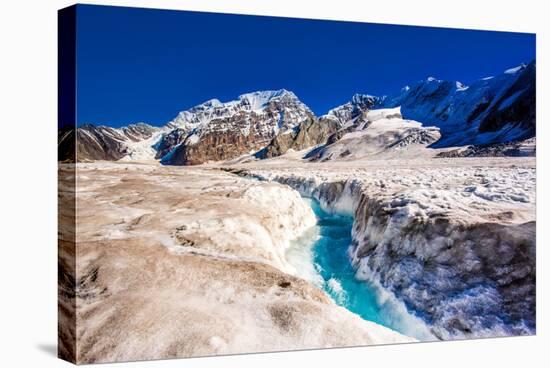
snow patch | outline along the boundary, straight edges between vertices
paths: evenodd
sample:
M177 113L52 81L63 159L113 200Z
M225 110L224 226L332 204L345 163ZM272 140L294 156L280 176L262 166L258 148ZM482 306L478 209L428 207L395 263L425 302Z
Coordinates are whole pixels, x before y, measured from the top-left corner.
M524 64L522 64L516 67L505 70L504 74L515 74L520 71L524 69L525 69L526 65Z

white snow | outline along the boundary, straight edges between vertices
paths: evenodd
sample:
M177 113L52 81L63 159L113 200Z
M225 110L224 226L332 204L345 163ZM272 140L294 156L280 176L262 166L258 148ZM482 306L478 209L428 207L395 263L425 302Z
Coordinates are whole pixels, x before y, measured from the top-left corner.
M268 91L259 91L243 94L239 96L239 100L243 101L247 101L250 106L250 109L254 111L260 111L264 109L269 102L275 99L287 96L293 98L297 98L292 92L282 89L280 90Z
M186 138L186 144L190 145L194 145L198 143L200 139L200 138L198 134L192 134Z
M124 141L128 151L127 155L120 159L120 161L134 161L147 162L156 161L155 158L157 151L154 146L157 144L162 137L165 131L160 130L147 139L135 142L131 141Z
M514 74L524 69L527 66L524 64L522 64L516 67L505 70L504 74Z
M402 113L405 118L419 121L427 125L432 125L438 127L441 133L441 139L432 146L435 147L446 147L469 145L476 145L501 142L502 135L496 134L483 136L479 135L479 126L489 112L496 108L502 97L512 89L515 81L522 75L527 66L523 64L494 77L488 77L472 82L468 87L459 82L452 83L444 81L439 81L432 77L415 84L412 90L403 90L397 94L381 101L376 107L387 107L402 106ZM530 133L524 128L524 135Z
M401 115L401 108L399 107L395 107L397 108L379 109L371 110L367 112L367 119L373 121L377 121L383 119L389 119L390 116L395 115ZM388 124L389 120L385 122Z
M346 295L346 294L341 284L337 279L331 278L327 281L328 288L333 292L336 297L336 298L339 303L343 303L345 301Z
M458 81L454 84L456 84L456 91L458 91L460 92L468 90L469 86L467 86Z
M340 140L323 148L317 161L333 160L342 161L361 160L366 159L395 158L416 157L420 155L427 157L432 157L439 151L426 147L431 143L437 140L440 136L439 128L431 127L425 127L418 121L403 119L401 115L401 107L368 110L364 124L358 125L356 129L343 135ZM349 121L342 128L350 128L356 121Z

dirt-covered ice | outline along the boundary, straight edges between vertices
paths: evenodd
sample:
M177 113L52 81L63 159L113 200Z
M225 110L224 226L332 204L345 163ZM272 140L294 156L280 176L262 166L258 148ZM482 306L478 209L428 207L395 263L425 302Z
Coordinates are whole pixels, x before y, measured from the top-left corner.
M76 305L76 331L68 330L63 333L71 339L76 335L76 359L80 363L166 358L404 342L413 340L379 325L366 321L337 305L323 292L304 279L294 276L296 271L285 257L285 251L293 239L315 224L314 213L296 191L282 184L254 181L215 169L167 167L157 165L96 162L77 165L77 198L76 247L61 234L61 250L76 253L76 274L61 263L60 273L69 286L73 284L77 292L60 295L64 306ZM60 183L71 180L72 169L60 170ZM71 193L61 190L60 204Z
M77 341L77 360L82 363L345 346L414 341L389 329L367 321L337 305L306 275L309 266L292 259L291 244L309 244L295 240L310 231L316 220L311 208L299 196L315 197L326 210L354 215L353 240L348 253L358 278L375 286L381 297L404 314L411 314L435 336L442 339L527 334L535 333L535 161L534 157L408 159L307 163L301 153L292 153L276 159L195 167L168 167L155 164L97 162L77 165L77 233L60 234L60 274L74 294L61 292L61 318L70 320L71 310L76 309L76 330L61 331L61 336ZM60 185L72 179L72 169L60 170ZM74 200L74 194L61 190L60 202ZM71 268L70 260L76 259L76 273ZM239 176L250 176L264 180L252 180ZM332 281L331 288L338 290L338 284Z

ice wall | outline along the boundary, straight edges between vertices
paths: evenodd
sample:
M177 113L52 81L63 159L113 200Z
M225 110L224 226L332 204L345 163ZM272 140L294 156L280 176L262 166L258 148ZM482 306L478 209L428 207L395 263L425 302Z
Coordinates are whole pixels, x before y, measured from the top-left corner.
M354 213L353 242L349 250L351 260L357 271L356 277L378 285L405 305L409 311L425 321L435 336L443 339L534 334L535 327L535 221L522 221L521 216L513 211L501 211L497 204L488 220L475 214L477 207L487 210L479 205L479 201L516 201L520 203L532 200L518 193L508 196L498 195L485 189L474 187L465 190L486 194L461 200L462 192L438 189L421 195L414 191L390 192L382 190L378 197L371 183L356 179L330 179L330 175L295 175L287 172L265 171L252 173L260 178L289 185L305 196L316 198L327 211ZM471 216L453 216L460 211L453 211L454 207L473 212ZM515 217L520 217L517 221L508 221ZM449 211L440 210L448 205Z

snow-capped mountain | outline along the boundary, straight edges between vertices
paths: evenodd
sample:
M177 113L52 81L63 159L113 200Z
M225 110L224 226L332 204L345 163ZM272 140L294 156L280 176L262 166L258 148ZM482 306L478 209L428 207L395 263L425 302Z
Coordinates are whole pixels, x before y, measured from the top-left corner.
M160 129L140 122L119 129L105 126L82 125L74 131L59 132L60 159L73 157L76 151L79 160L158 160L163 164L190 165L213 161L227 160L249 154L261 159L279 156L289 151L317 147L308 157L320 158L330 150L318 146L333 144L349 133L366 130L371 123L369 111L400 108L398 119L418 122L426 126L436 126L440 138L428 144L433 148L458 147L472 145L499 144L532 138L536 135L535 118L536 67L534 62L507 70L498 76L483 78L467 86L460 82L439 80L431 77L404 88L396 95L379 97L365 94L355 94L349 102L332 109L319 118L293 93L286 90L260 91L243 94L235 100L227 102L212 99L182 112ZM483 149L486 155L503 150ZM436 136L430 132L428 140L420 140L425 144ZM386 120L393 123L392 116L385 116ZM345 148L338 155L349 152ZM70 147L76 143L76 149Z
M353 96L351 101L335 108L330 110L327 114L318 118L312 117L285 134L279 134L263 149L257 153L256 157L263 158L269 158L279 156L291 150L299 151L311 147L326 143L329 137L335 137L336 132L341 132L344 125L352 121L356 121L379 102L379 98L374 96L357 94Z
M240 155L256 152L266 146L275 136L289 133L303 122L315 120L315 116L307 106L300 101L294 93L282 89L274 91L260 91L244 94L236 100L223 103L216 99L212 99L180 113L171 121L161 128L151 126L143 123L133 124L120 128L115 128L86 124L76 128L76 140L73 131L60 132L59 143L60 158L69 159L76 153L79 161L96 160L160 160L163 164L186 165L233 158ZM76 143L77 147L68 147Z
M257 114L262 114L268 109L280 111L289 116L281 116L281 125L273 127L276 130L281 129L287 129L296 125L295 121L302 119L304 115L311 112L308 107L301 103L294 93L284 89L271 91L258 91L240 95L237 100L222 103L217 99L211 99L188 110L180 112L176 118L166 125L170 128L178 128L186 130L191 130L200 126L205 127L215 120L214 124L219 123L218 119L226 118L237 114L241 112L253 112Z
M413 119L429 125L434 125L440 128L443 137L432 147L444 147L498 143L533 137L535 133L535 112L536 66L534 61L528 64L509 69L497 76L483 78L467 86L459 82L443 81L431 77L403 89L398 95L381 98L375 107L382 108L401 107L401 112L406 119Z
M350 160L374 156L392 158L407 155L411 157L421 155L444 157L473 156L535 155L534 138L536 133L535 120L535 62L528 65L523 64L494 77L483 78L467 86L460 82L439 80L431 77L404 88L396 95L380 97L356 93L349 102L330 110L325 117L339 121L341 126L325 143L306 154L305 158L316 161L333 160ZM463 147L452 151L429 152L428 148ZM377 112L384 115L384 119L377 119Z
M366 111L372 109L376 106L380 104L380 98L375 96L360 94L356 94L352 97L351 101L330 110L325 117L330 118L336 118L342 125L356 118Z
M297 98L295 94L283 89L275 91L260 91L241 95L237 100L223 103L217 100L210 100L181 113L166 126L175 129L158 143L162 150L160 158L163 163L176 165L199 164L204 162L230 159L240 155L257 151L266 146L276 135L288 133L302 123L315 117L310 109Z

